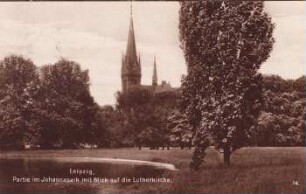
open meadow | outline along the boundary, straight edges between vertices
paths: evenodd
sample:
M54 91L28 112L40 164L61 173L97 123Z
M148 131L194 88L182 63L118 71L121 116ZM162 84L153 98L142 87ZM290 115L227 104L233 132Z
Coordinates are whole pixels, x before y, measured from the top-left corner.
M135 148L107 149L79 150L52 150L4 151L0 152L0 158L36 158L73 157L93 157L110 158L133 159L159 162L172 163L180 170L174 171L165 171L164 176L171 178L171 183L143 183L121 184L118 186L104 184L91 185L98 188L97 190L103 193L108 192L113 192L126 193L127 191L151 193L161 193L165 192L178 193L277 193L305 193L305 188L304 180L305 170L304 166L305 160L305 148L296 147L292 148L272 148L268 147L264 148L255 147L253 148L244 148L233 153L231 160L231 167L227 168L223 166L223 162L222 155L214 150L213 148L209 148L204 163L199 171L195 172L189 169L189 162L192 154L192 150L182 150L175 148L168 150L153 150L145 149L139 150ZM49 186L45 184L45 189Z

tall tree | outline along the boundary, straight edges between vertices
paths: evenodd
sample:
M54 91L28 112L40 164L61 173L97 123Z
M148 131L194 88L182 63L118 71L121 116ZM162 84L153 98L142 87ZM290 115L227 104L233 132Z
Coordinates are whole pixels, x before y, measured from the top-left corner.
M185 1L181 2L179 30L180 28L180 37L187 65L187 69L188 73L184 80L183 87L183 91L187 114L189 118L197 127L195 144L196 147L192 163L195 168L198 168L203 154L203 149L208 146L205 140L210 135L216 148L222 148L224 155L224 164L230 165L230 155L237 149L247 144L250 137L251 130L255 128L255 124L259 113L261 102L261 82L262 76L257 72L261 64L267 60L272 49L274 40L272 36L273 26L271 19L264 11L264 3L261 1L234 1L226 0L220 1L209 0L205 1Z
M38 74L37 75L36 67L30 59L26 59L21 56L12 55L3 59L0 63L0 136L0 142L1 146L13 148L21 148L26 144L37 144L39 139L40 129L39 121L38 117L39 107L38 101L39 91L40 90Z
M89 78L87 70L82 70L79 64L75 62L62 59L53 65L44 66L41 70L42 76L42 83L43 93L42 93L44 100L43 106L46 111L42 134L43 141L44 146L48 146L56 144L61 144L66 147L78 146L81 143L91 143L94 139L96 133L95 124L98 107L90 94L89 87Z

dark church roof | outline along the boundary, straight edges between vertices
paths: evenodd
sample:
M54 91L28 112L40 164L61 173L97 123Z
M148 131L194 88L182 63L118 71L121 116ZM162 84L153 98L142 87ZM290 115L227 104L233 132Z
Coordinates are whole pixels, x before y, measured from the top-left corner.
M141 89L142 88L149 91L154 93L157 94L165 92L169 92L176 91L177 89L172 87L171 84L164 81L163 80L161 85L151 86L153 85L141 85Z
M167 83L164 81L163 80L161 85L157 85L154 91L154 93L160 93L164 92L175 91L176 89L171 86L170 83Z

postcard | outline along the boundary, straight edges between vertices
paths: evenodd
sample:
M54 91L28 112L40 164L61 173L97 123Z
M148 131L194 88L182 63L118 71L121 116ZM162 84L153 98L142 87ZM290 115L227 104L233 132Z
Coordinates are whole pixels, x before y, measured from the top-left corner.
M305 135L306 113L305 102L306 64L306 3L302 1L259 1L198 0L188 1L0 1L0 194L13 193L186 193L249 193L255 194L268 193L305 193Z

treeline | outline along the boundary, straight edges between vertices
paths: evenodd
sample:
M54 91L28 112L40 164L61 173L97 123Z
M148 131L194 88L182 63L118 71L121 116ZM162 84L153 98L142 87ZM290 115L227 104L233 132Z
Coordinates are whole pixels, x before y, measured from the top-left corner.
M99 106L94 102L89 90L89 79L88 72L81 69L80 65L75 62L63 59L51 65L47 65L38 68L30 59L26 59L21 56L12 55L1 60L0 65L0 149L17 149L26 147L49 148L73 148L88 143L98 143L104 134L102 125L98 114L99 110Z
M194 142L194 134L193 127L186 117L182 103L181 94L180 90L158 94L154 94L146 89L142 88L136 88L127 94L118 93L117 98L117 104L116 108L106 106L101 108L104 123L108 123L106 129L109 137L107 145L111 147L118 147L133 146L137 147L148 146L152 149L163 147L161 148L172 146L184 148L193 146ZM303 76L295 80L286 80L274 75L263 76L262 85L262 106L257 124L253 130L250 145L253 146L305 146L305 135L304 131L305 127L305 88L306 78ZM212 146L215 143L211 142Z
M179 147L183 148L192 146L193 134L192 129L188 122L186 117L181 110L181 97L180 90L166 92L155 94L150 90L143 88L135 88L126 93L117 93L117 104L115 109L107 106L102 108L104 120L108 125L109 145L111 147L128 147L132 146L137 147L140 149L145 146L154 149L162 148Z
M88 89L90 84L87 70L82 70L79 64L73 61L62 59L54 64L37 67L32 61L21 56L11 55L0 61L0 149L22 149L26 148L37 149L52 149L94 147L128 147L135 146L139 147L148 146L153 149L160 147L167 148L171 146L191 147L193 134L186 117L180 110L180 91L170 92L165 92L161 94L153 94L152 90L137 88L126 94L117 93L117 107L107 106L98 107Z
M305 132L306 110L305 106L306 102L305 93L306 76L303 76L295 80L285 80L278 76L272 75L263 77L263 98L264 102L263 109L258 120L258 130L253 140L256 145L261 146L305 146Z
M155 94L150 89L142 88L134 88L128 93L117 93L117 103L115 107L109 106L98 107L90 93L88 70L82 70L78 63L64 59L60 60L54 64L37 67L31 60L12 55L0 61L0 149L21 149L27 146L33 148L47 149L54 148L78 148L86 146L103 147L136 147L140 149L145 146L153 149L175 147L186 148L194 145L194 128L188 120L183 107L181 89ZM304 132L306 116L305 103L305 86L306 80L305 75L295 80L286 80L274 75L263 77L263 104L257 124L257 128L252 133L251 146L305 146L305 134Z

